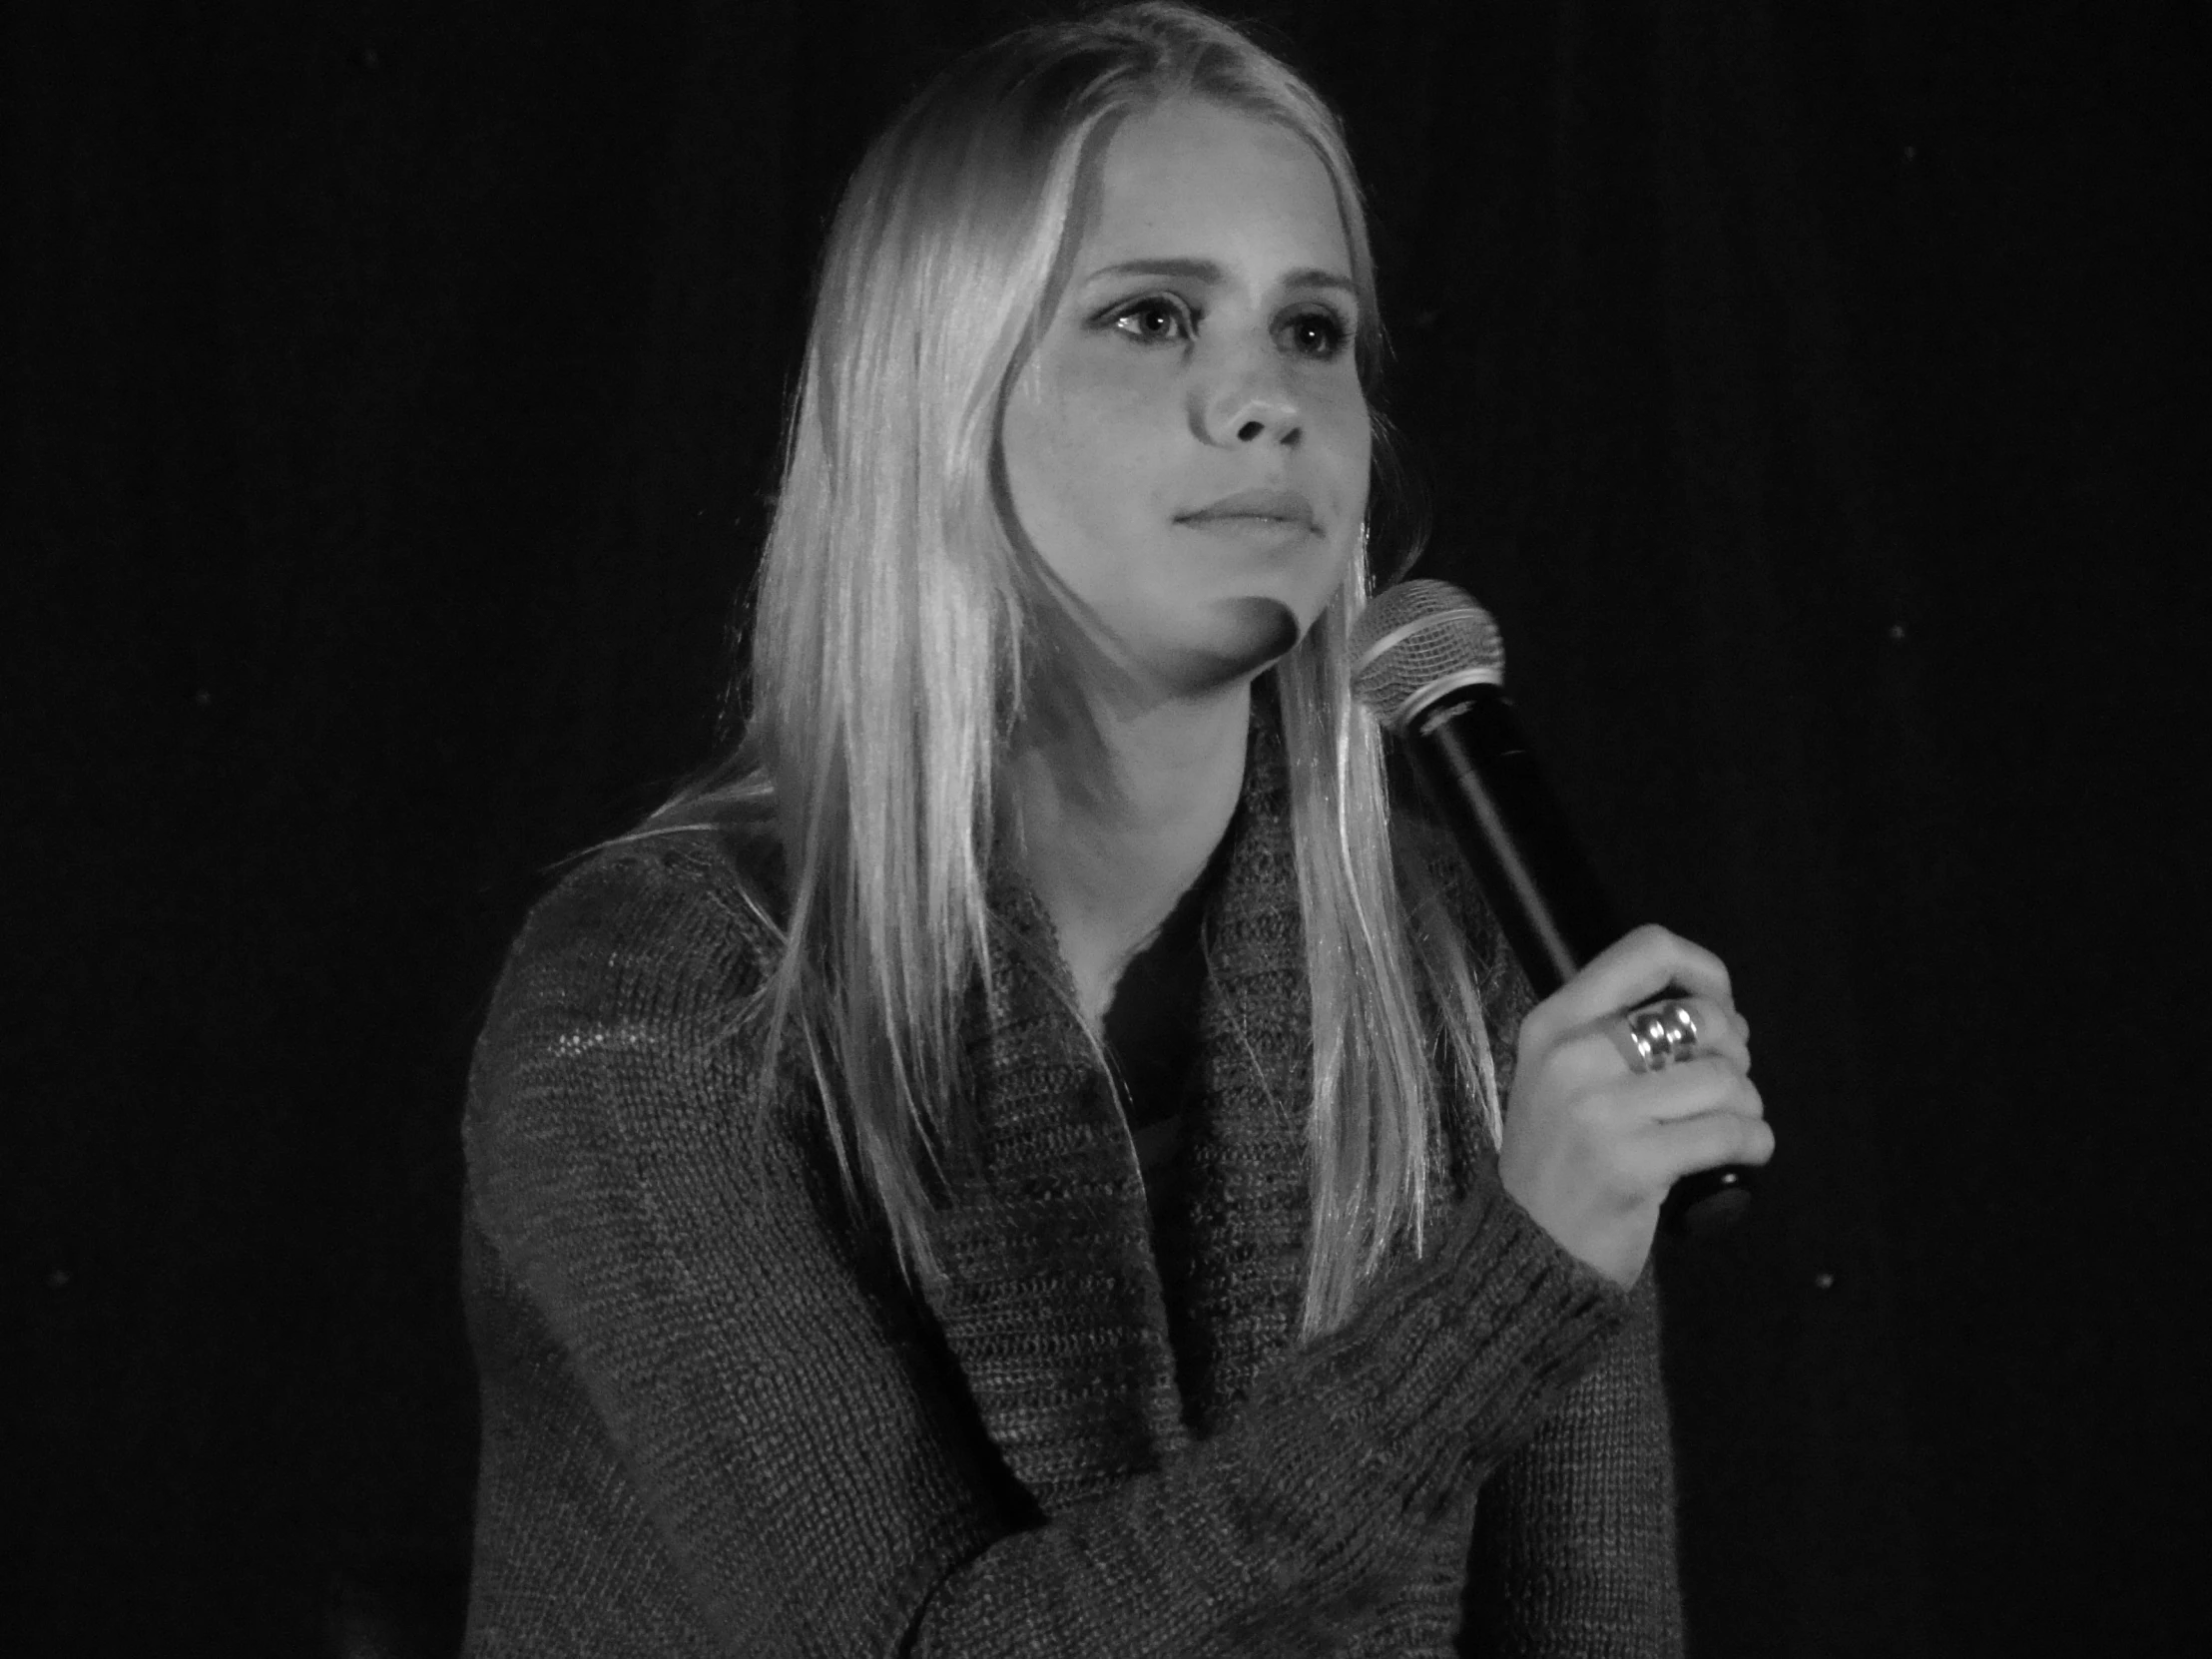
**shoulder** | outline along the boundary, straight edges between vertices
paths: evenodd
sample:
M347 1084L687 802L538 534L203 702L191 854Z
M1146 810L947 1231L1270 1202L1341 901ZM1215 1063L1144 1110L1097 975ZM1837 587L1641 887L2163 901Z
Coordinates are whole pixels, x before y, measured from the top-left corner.
M574 1019L679 1011L693 998L742 996L757 988L775 957L780 936L772 864L765 849L717 828L701 827L641 833L602 847L577 864L533 907L513 944L494 994L486 1035L496 1035L518 1016L553 1015Z
M618 1146L680 1146L694 1131L733 1114L761 1066L749 1048L750 1018L781 947L774 907L774 863L763 848L721 830L704 827L637 835L601 848L572 869L527 915L495 987L471 1067L466 1129L469 1164L480 1185L559 1158L606 1155Z

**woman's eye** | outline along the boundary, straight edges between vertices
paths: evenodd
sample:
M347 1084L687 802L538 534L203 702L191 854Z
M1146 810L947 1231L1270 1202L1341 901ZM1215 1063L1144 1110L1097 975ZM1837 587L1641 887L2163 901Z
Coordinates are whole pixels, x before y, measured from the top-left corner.
M1177 340L1188 337L1189 329L1185 314L1180 306L1164 298L1147 298L1122 308L1112 319L1113 327L1133 337L1146 342Z
M1332 358L1339 354L1347 343L1348 331L1343 321L1333 313L1323 311L1305 313L1292 318L1284 326L1291 348L1304 355L1322 359Z

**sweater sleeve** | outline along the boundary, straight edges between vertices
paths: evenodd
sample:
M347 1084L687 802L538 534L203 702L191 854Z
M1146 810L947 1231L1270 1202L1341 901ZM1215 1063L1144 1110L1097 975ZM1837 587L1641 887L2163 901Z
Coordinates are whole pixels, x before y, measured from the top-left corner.
M1648 1265L1632 1294L1629 1324L1606 1342L1595 1365L1570 1387L1533 1437L1503 1460L1481 1491L1463 1601L1462 1651L1497 1659L1679 1659L1684 1647L1676 1536L1674 1460L1660 1345L1660 1314L1654 1267ZM1461 881L1455 894L1471 938L1490 940L1485 976L1485 1016L1496 1046L1498 1089L1510 1092L1518 1027L1535 1000L1527 981L1502 946L1474 887Z
M629 855L573 877L524 930L479 1047L467 1124L472 1211L503 1299L545 1331L551 1365L571 1374L589 1418L565 1431L604 1435L617 1466L582 1478L560 1446L523 1447L509 1461L569 1470L557 1490L533 1492L526 1478L482 1501L589 1535L598 1525L651 1529L696 1613L686 1651L782 1655L1188 1655L1318 1651L1375 1600L1455 1491L1518 1449L1629 1318L1629 1299L1569 1259L1492 1183L1473 1194L1441 1249L1387 1277L1353 1323L1273 1366L1230 1427L1084 1505L1041 1522L1003 1472L950 1368L878 1253L862 1249L791 1097L767 1088L743 1037L718 1030L759 977L760 941L735 908L663 857ZM523 1582L510 1562L498 1604L472 1608L472 1652L596 1652L621 1648L619 1597L604 1584Z
M1532 1439L1505 1460L1484 1487L1478 1507L1465 1599L1465 1652L1507 1659L1679 1659L1685 1647L1676 1562L1675 1491L1670 1425L1661 1375L1658 1307L1653 1274L1647 1269L1632 1298L1633 1318L1607 1343L1598 1363L1571 1387Z

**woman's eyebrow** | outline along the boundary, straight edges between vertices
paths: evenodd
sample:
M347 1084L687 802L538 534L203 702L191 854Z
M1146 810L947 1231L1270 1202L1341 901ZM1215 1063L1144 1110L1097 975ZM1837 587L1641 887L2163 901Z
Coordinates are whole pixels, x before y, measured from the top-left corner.
M1187 258L1142 258L1103 267L1085 278L1086 282L1112 277L1176 278L1203 284L1222 285L1228 281L1227 270L1217 262ZM1316 268L1305 268L1288 273L1281 280L1281 287L1300 291L1333 290L1357 297L1357 287L1348 276Z

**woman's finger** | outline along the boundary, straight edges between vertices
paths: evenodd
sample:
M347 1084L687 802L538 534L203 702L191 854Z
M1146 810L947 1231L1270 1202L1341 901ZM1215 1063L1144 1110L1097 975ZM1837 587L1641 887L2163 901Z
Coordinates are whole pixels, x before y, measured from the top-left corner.
M1707 997L1676 997L1601 1019L1593 1027L1620 1063L1633 1073L1661 1070L1696 1055L1717 1055L1730 1059L1747 1071L1751 1068L1747 1026L1729 1005Z
M1601 1086L1630 1069L1636 1050L1622 1014L1609 1014L1560 1041L1558 1061L1571 1084L1587 1087ZM1746 1072L1752 1069L1747 1024L1731 1007L1706 997L1679 998L1697 1032L1694 1055L1724 1058ZM1692 1056L1669 1062L1677 1067Z
M1637 1127L1678 1122L1715 1112L1753 1119L1763 1118L1763 1099L1755 1085L1733 1061L1713 1055L1678 1063L1664 1072L1620 1080L1605 1096L1607 1109L1631 1118Z
M1569 1030L1652 1000L1668 992L1687 993L1733 1009L1731 984L1725 964L1713 953L1660 927L1647 926L1633 930L1588 963L1574 978L1530 1013L1523 1027L1535 1025L1538 1040L1558 1041Z
M1760 1166L1772 1159L1776 1143L1774 1133L1761 1117L1744 1115L1734 1110L1715 1110L1680 1119L1648 1124L1622 1152L1633 1179L1654 1191L1663 1191L1688 1174L1727 1165Z

